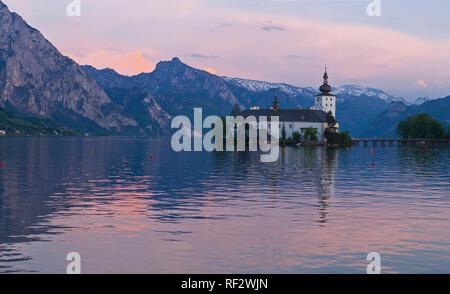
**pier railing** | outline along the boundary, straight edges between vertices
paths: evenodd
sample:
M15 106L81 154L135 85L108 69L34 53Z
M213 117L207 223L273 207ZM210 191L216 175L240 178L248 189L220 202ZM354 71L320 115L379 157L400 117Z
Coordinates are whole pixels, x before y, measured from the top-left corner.
M417 138L406 139L396 138L352 138L352 143L355 147L361 144L367 145L370 143L375 146L379 144L384 145L388 144L392 146L395 144L400 145L429 145L446 144L450 145L450 138L439 139Z

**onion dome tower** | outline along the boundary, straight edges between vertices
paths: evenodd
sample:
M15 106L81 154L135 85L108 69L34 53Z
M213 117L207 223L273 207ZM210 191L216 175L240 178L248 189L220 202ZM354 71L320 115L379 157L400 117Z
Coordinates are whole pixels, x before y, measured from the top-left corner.
M278 112L279 108L279 103L277 95L276 97L275 95L274 100L272 106L272 110L276 112Z
M328 80L329 76L328 78L327 68L325 66L325 71L323 77L323 83L319 88L319 89L321 93L317 95L316 96L314 107L315 110L321 110L327 113L331 112L334 117L336 116L336 96L329 93L332 91L332 87L329 85Z
M328 78L327 69L325 66L325 71L323 77L323 83L319 88L320 92L324 94L328 94L332 89L330 85L328 83Z

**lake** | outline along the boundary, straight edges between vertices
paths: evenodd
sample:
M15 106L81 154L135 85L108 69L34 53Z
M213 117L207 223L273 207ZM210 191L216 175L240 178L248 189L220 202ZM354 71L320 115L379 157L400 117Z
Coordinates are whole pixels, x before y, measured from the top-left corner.
M261 163L257 152L210 153L204 152L173 152L168 139L103 137L94 138L46 137L1 137L0 145L0 273L66 273L66 254L77 251L81 256L82 273L366 273L368 252L378 252L381 256L381 273L450 273L450 148L394 147L353 147L348 150L317 147L287 148L275 163Z

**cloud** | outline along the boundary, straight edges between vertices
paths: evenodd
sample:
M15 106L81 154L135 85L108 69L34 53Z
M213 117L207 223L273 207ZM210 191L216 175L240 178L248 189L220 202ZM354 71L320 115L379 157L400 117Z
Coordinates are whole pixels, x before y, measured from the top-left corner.
M417 80L415 84L421 87L426 88L427 88L428 85L427 84L424 80Z
M112 68L121 74L128 75L133 75L139 73L146 72L150 72L154 69L155 65L143 57L143 53L139 52L132 52L122 53L118 52L101 50L102 51L94 51L80 57L71 57L77 60L81 64L88 64L100 69L105 68Z
M193 53L189 55L190 57L195 58L202 58L206 59L213 58L219 58L219 56L213 55L205 55L198 53Z
M203 70L215 75L218 73L212 68L203 68Z
M294 55L296 54L291 54L289 55L283 56L283 58L294 59L299 59L304 57L305 56Z
M272 21L273 20L270 20L266 23L268 24L263 26L260 28L264 31L285 31L285 28L283 26L279 25L275 25Z
M174 56L185 56L189 65L200 68L211 68L223 75L278 82L284 82L305 86L315 86L320 84L324 66L328 65L332 85L355 83L381 88L394 94L404 95L399 91L407 91L414 97L416 91L424 91L420 95L441 96L449 94L450 66L450 38L436 39L421 37L375 25L351 25L345 22L332 21L327 18L300 18L288 15L261 12L255 9L247 10L232 5L218 9L199 0L179 0L156 1L129 0L125 6L123 0L104 0L88 1L84 4L82 17L78 19L69 18L64 14L66 5L58 6L57 11L41 8L55 6L61 1L53 0L25 0L21 1L5 0L14 4L17 12L38 29L64 54L72 55L80 64L91 64L97 67L111 67L122 73L133 74L151 70L159 60L170 60ZM413 86L420 78L428 87ZM28 13L27 5L33 3L33 13Z
M283 26L270 25L266 25L260 28L265 31L285 31L285 28L281 27Z

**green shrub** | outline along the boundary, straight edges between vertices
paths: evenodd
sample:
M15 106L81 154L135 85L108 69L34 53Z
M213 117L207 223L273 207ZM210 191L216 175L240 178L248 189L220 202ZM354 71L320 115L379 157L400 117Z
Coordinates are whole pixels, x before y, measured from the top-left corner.
M324 136L327 140L327 144L334 145L336 145L340 147L346 147L351 146L351 138L348 131L339 133L329 129L325 129Z
M317 134L318 132L316 128L305 128L303 132L304 133L303 138L304 136L304 140L311 142L317 142L318 140Z
M295 144L300 142L302 138L301 134L299 132L295 131L292 136L292 139L294 143Z

